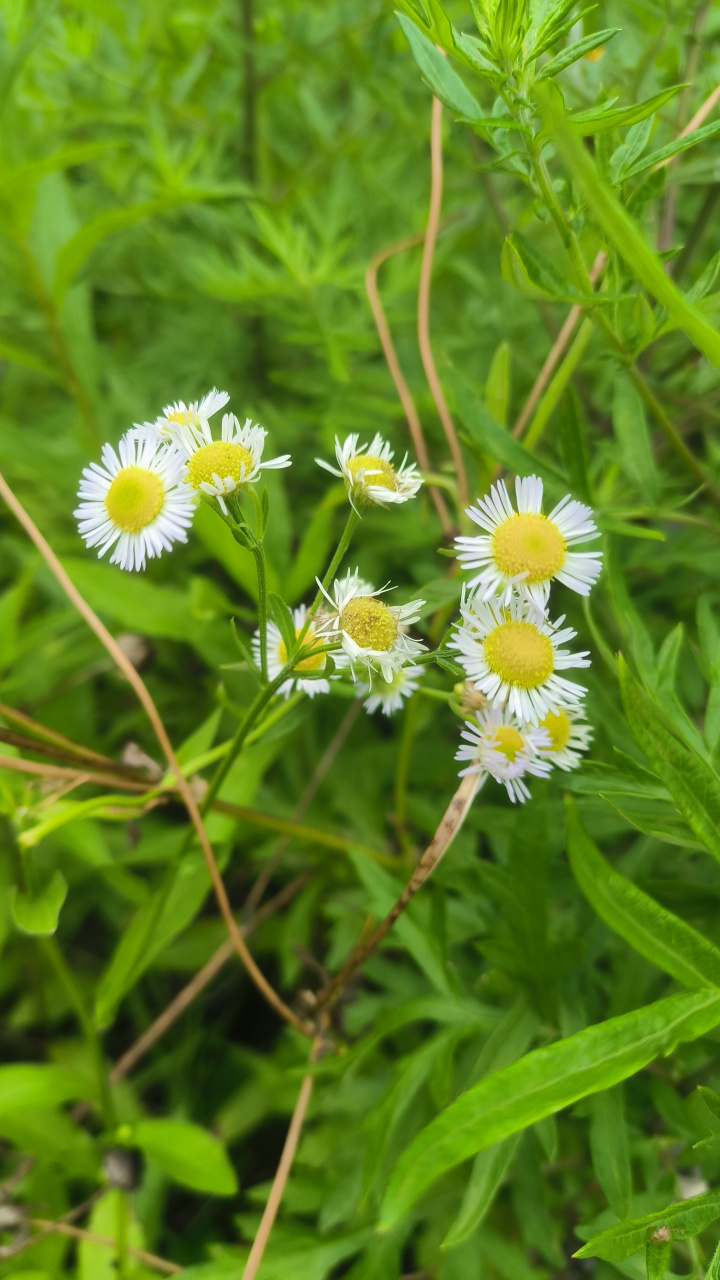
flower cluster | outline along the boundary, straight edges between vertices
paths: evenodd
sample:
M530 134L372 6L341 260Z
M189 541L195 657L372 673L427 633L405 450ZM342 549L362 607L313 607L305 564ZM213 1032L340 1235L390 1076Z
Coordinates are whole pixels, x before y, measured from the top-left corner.
M159 556L176 542L184 542L200 495L216 500L223 513L227 514L226 499L258 479L262 469L288 467L291 461L288 455L264 461L262 457L267 432L247 419L242 427L234 414L223 414L219 440L215 438L208 420L228 403L228 393L213 390L198 402L187 405L180 401L168 406L153 423L137 424L121 438L117 450L107 443L102 449L102 464L92 464L84 470L79 490L80 503L75 512L80 532L88 547L99 547L98 556L113 548L110 561L127 570L144 570L147 559Z
M472 688L485 703L467 723L456 759L471 762L460 772L491 776L505 785L513 803L529 797L524 775L547 776L554 764L565 770L576 768L592 737L581 703L586 689L562 674L569 669L589 666L588 652L574 653L565 646L577 636L573 628L563 627L564 615L551 622L547 603L555 580L586 596L600 573L601 552L572 552L569 547L599 536L589 508L567 496L546 517L542 512L543 484L536 476L516 480L516 508L502 480L466 514L485 532L480 536L456 538L458 558L463 567L481 570L463 589L459 621L449 647L455 650Z

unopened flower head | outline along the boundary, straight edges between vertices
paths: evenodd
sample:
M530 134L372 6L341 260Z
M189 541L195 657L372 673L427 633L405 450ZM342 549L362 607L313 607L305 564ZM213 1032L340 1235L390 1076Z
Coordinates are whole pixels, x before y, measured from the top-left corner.
M142 438L129 431L120 441L117 451L109 444L103 446L100 464L94 463L84 469L78 495L81 501L74 514L79 523L79 530L88 547L99 547L98 556L102 557L109 548L115 547L109 561L126 570L142 570L147 559L159 556L176 542L186 542L196 503L193 496L182 482L183 461L177 451L149 438Z
M424 667L411 665L397 670L389 681L379 672L368 672L368 680L358 686L358 696L364 698L364 706L367 712L371 714L380 709L387 717L402 709L403 700L408 698L417 690L419 681L424 673Z
M503 481L492 487L489 495L467 510L467 515L486 532L477 537L458 537L455 541L459 561L465 569L479 568L480 572L470 580L468 586L477 586L485 600L499 593L501 602L509 603L513 589L533 602L540 614L545 609L553 578L582 595L587 595L601 571L601 552L573 552L567 548L599 536L590 508L566 496L547 517L542 514L543 483L538 477L530 476L515 481L517 511L513 506Z
M161 439L169 443L175 438L179 427L198 426L202 423L207 423L211 417L229 402L229 393L214 388L200 400L187 404L181 400L165 406L162 414L152 423L136 424L134 431L142 436Z
M223 512L227 514L225 498L236 493L246 485L255 482L262 470L283 468L290 465L289 454L263 461L262 456L267 432L248 418L242 427L233 414L224 414L220 439L214 439L209 425L201 420L198 424L177 424L173 438L186 463L184 478L190 488L216 498Z
M456 760L472 762L460 772L460 776L476 773L489 775L505 786L512 802L524 802L530 794L522 778L527 774L545 778L551 771L551 761L541 757L539 753L551 741L546 729L523 724L507 709L490 709L477 713L475 721L467 721L461 736L464 741L456 754Z
M541 722L541 727L547 730L550 741L550 746L541 748L542 756L561 769L569 771L578 767L582 761L581 753L586 752L593 738L592 727L586 723L584 708L579 705L560 708L555 712L549 712Z
M421 642L410 638L405 631L406 626L417 620L423 601L417 600L401 606L389 606L377 597L387 588L374 591L358 575L357 571L334 581L332 596L324 591L331 610L325 614L320 633L327 638L338 637L343 647L334 658L338 666L349 665L354 678L356 666L380 672L386 681L390 681L399 669L416 658L427 647Z
M321 678L303 678L302 672L312 673L323 671L327 664L327 653L310 653L299 661L294 668L293 675L283 682L277 692L287 698L294 689L304 692L311 697L321 693L328 693L330 689L329 680ZM267 667L269 679L274 680L286 665L288 658L287 648L279 629L273 621L267 623ZM300 636L306 620L306 609L303 605L293 611L293 620L296 638ZM310 623L303 639L302 648L315 646L317 631L314 623ZM253 655L259 668L261 662L260 635L257 631L252 642Z
M484 601L478 592L462 598L461 619L449 646L458 652L458 660L477 689L487 696L493 707L507 706L520 720L537 725L549 712L578 703L586 689L562 677L558 672L573 667L588 667L590 663L587 651L574 654L560 647L577 635L572 628L562 628L563 616L552 625L547 619L539 620L533 602L514 597L507 606L496 601Z
M370 504L385 505L402 503L415 496L423 481L414 463L407 465L407 453L399 467L392 466L393 451L380 435L376 434L369 445L359 444L359 436L351 433L342 444L337 436L335 439L335 451L338 464L337 468L318 458L317 463L326 470L345 481L351 503L356 508Z

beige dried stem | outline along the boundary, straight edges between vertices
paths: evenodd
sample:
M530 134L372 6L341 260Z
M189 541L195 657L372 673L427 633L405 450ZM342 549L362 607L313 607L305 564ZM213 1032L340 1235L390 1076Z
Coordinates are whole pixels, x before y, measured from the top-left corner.
M438 865L462 826L481 782L480 774L469 774L462 779L429 845L420 859L409 881L389 913L368 939L356 947L345 964L328 985L319 992L317 999L318 1007L322 1008L337 998L351 977L383 940L395 922Z
M423 243L425 239L425 233L402 239L376 253L368 266L365 277L365 286L386 362L404 410L418 463L422 471L430 472L430 462L422 427L413 398L402 372L378 289L377 274L381 265L393 256ZM445 535L452 531L453 523L443 496L437 486L430 485L429 490Z
M61 1234L80 1241L116 1249L118 1243L111 1237L75 1227L65 1222L42 1219L31 1219L31 1225L39 1230L42 1236L53 1234ZM177 1274L184 1270L181 1266L148 1252L127 1245L127 1255L165 1275ZM41 1238L37 1236L28 1242L28 1247Z
M433 97L431 119L431 191L428 218L423 249L418 297L418 341L424 370L448 444L457 478L459 503L463 509L469 505L468 482L461 450L451 414L447 405L435 365L430 337L430 298L433 260L441 213L443 181L442 124L442 103Z
M280 1016L304 1035L313 1036L314 1028L296 1015L275 991L257 966L246 945L234 918L228 897L193 793L179 766L171 743L153 700L142 679L123 651L71 581L49 545L4 478L0 473L0 494L39 551L63 591L97 637L133 689L151 724L197 836L207 864L220 910L239 957L256 986Z

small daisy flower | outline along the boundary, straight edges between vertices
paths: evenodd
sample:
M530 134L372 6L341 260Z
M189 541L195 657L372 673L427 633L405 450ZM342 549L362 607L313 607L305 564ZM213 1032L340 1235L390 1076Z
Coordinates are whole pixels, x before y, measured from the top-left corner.
M380 671L384 679L389 683L400 668L417 657L427 647L421 642L410 638L404 630L407 625L417 620L423 601L417 600L401 606L389 606L377 598L386 588L375 591L354 572L334 581L333 596L323 592L332 609L325 616L318 633L326 638L336 636L341 642L342 648L335 657L336 666L350 666L354 679L356 664L366 669Z
M256 481L262 469L278 469L290 466L290 456L286 455L263 461L262 455L267 432L248 418L242 428L234 414L223 414L220 440L214 440L208 422L176 424L172 438L187 463L183 479L190 488L216 498L223 512L228 514L224 498L238 492L242 487Z
M424 668L417 666L406 666L398 670L388 682L379 672L368 672L369 677L368 682L358 685L358 696L365 698L364 705L367 712L371 714L380 709L386 717L402 709L403 700L408 698L418 689L418 682L424 673Z
M547 517L542 514L543 482L537 477L515 478L517 512L513 506L503 481L492 487L489 494L465 513L487 533L474 537L458 537L455 541L458 558L464 568L482 570L467 584L481 588L485 601L499 592L502 603L508 603L514 588L542 613L547 603L551 582L555 579L582 595L588 595L601 570L602 552L571 552L569 546L599 537L590 508L566 496Z
M143 570L147 559L160 555L177 541L186 542L196 503L182 480L183 461L176 451L148 438L143 439L129 431L119 442L117 452L108 443L102 447L101 464L94 463L84 469L78 492L80 504L74 513L79 523L79 531L88 547L99 546L98 556L102 557L110 547L115 547L109 561L126 570Z
M375 435L369 446L358 444L359 436L351 433L342 444L335 437L335 451L338 464L338 469L317 457L316 462L327 471L345 481L351 504L355 507L374 504L382 505L403 503L416 495L422 483L422 479L415 464L407 465L407 453L398 469L392 466L393 451L380 434Z
M230 398L228 393L214 388L200 400L187 405L182 401L177 401L164 407L162 414L152 423L135 424L134 432L144 436L159 438L167 443L172 442L179 426L198 426L202 423L207 423L210 418L228 403Z
M593 738L592 727L585 722L585 712L581 705L562 707L556 712L549 712L541 722L541 727L547 730L551 746L541 748L542 756L561 769L569 771L578 767L582 761L581 752L586 752Z
M267 666L269 679L272 681L286 665L288 658L287 649L279 629L273 621L267 623ZM330 685L328 679L303 679L302 676L293 674L278 688L278 694L288 697L294 689L304 692L311 698L320 693L329 693ZM327 659L327 653L311 654L295 665L294 672L315 672L324 670ZM293 611L293 620L296 638L301 634L306 621L306 609L303 605ZM260 633L256 632L252 642L253 653L258 668L261 662ZM316 635L316 625L311 622L303 639L303 647L312 645Z
M476 593L462 599L460 621L450 647L458 651L458 660L477 689L486 695L493 707L507 706L520 720L537 725L550 711L557 712L563 707L576 705L585 692L583 688L556 673L570 667L588 667L590 663L587 651L575 655L560 646L574 638L577 633L571 628L560 629L564 616L552 624L545 619L539 621L533 602L514 597L506 607L496 600L485 602Z
M459 747L454 759L472 761L467 767L459 772L461 777L471 773L487 774L505 786L511 801L523 803L530 795L527 786L522 780L525 774L546 778L553 768L549 759L542 759L538 753L549 744L550 736L546 729L524 725L508 710L490 709L476 714L476 721L466 721L466 727L461 734L465 744Z

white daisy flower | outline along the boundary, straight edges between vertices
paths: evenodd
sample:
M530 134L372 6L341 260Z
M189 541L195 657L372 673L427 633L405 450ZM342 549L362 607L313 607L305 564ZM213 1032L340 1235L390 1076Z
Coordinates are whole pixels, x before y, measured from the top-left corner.
M262 455L267 432L248 418L242 428L234 414L224 414L222 421L221 438L214 441L209 424L201 420L196 423L175 423L172 439L186 462L184 480L190 488L216 498L223 512L228 514L224 498L236 493L244 486L257 480L262 469L284 468L290 466L290 456L286 454L263 462Z
M547 517L542 514L543 481L535 476L515 479L517 511L513 507L505 484L501 481L474 507L468 508L466 514L487 533L479 536L455 538L455 545L462 568L482 570L467 584L481 588L485 601L499 592L502 603L509 602L513 588L532 602L541 614L547 604L551 583L555 579L582 595L588 595L601 570L602 552L570 552L567 547L599 537L590 508L566 496Z
M287 649L279 629L271 619L267 625L267 668L270 681L275 680L288 661ZM304 692L311 698L320 693L329 693L330 685L327 679L305 679L294 674L279 686L277 693L287 698L294 689ZM323 670L326 665L327 653L309 654L294 667L295 672L309 671L314 672ZM304 605L292 611L296 638L301 634L306 620L306 609ZM256 632L252 642L252 648L257 667L261 665L260 633ZM306 631L303 641L303 647L312 645L316 635L316 626L312 622Z
M336 636L341 642L342 648L334 657L337 666L349 666L355 679L355 664L366 669L380 671L384 679L390 682L398 670L426 649L422 642L410 638L404 630L407 625L417 620L424 601L416 600L401 606L389 606L377 598L386 588L375 591L360 578L356 570L333 583L333 596L322 590L332 609L325 616L317 634L327 637Z
M134 431L144 436L158 437L167 442L172 441L179 426L197 426L208 421L211 417L228 403L230 398L228 393L214 388L200 400L187 405L182 401L177 401L164 407L162 414L153 423L135 424Z
M506 607L497 600L486 602L476 592L468 597L463 593L461 620L449 647L458 651L458 660L477 689L486 695L494 708L506 705L522 721L537 725L551 711L556 712L562 707L576 705L585 692L584 688L556 674L566 668L590 666L588 651L575 654L559 647L577 635L572 628L560 629L564 616L552 624L546 619L539 620L533 602L514 597Z
M403 667L394 674L391 680L387 680L378 672L368 672L369 679L358 686L358 696L365 698L364 705L367 712L371 714L380 709L384 715L389 716L402 709L403 700L408 698L418 689L418 682L425 672L423 667L410 665Z
M338 469L318 457L315 461L327 471L345 481L351 503L354 507L371 504L385 505L402 503L415 496L423 481L415 464L407 465L407 453L398 469L392 466L394 452L378 433L374 436L369 446L358 444L359 436L351 433L341 445L339 438L335 437L335 449Z
M551 746L541 748L542 756L561 769L569 771L578 767L582 761L581 752L586 752L594 736L591 726L586 723L584 708L579 705L573 705L548 713L541 722L541 727L547 730Z
M522 779L526 773L539 777L547 777L553 767L550 760L541 758L538 753L550 743L550 735L546 729L524 725L508 710L490 709L476 714L476 721L467 721L461 736L466 744L459 747L454 759L472 761L467 767L459 772L461 777L473 773L486 774L506 786L510 801L523 803L531 794Z
M114 546L110 561L127 570L140 570L145 567L146 559L161 555L164 550L170 550L174 542L186 542L196 503L182 480L183 460L176 451L148 438L143 439L129 431L119 442L117 452L108 443L102 447L101 464L94 463L84 469L77 496L82 500L74 513L79 523L79 531L88 547L99 546L98 557Z

